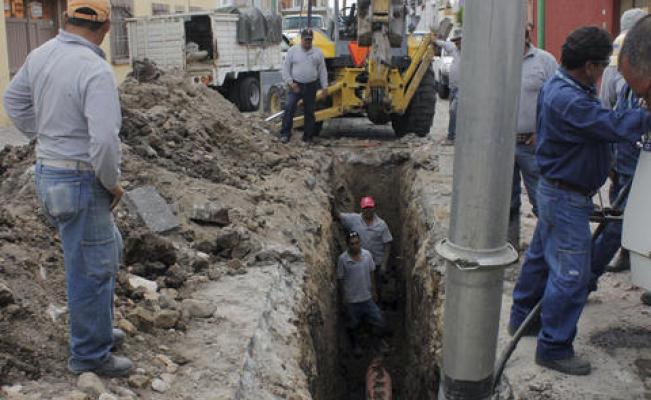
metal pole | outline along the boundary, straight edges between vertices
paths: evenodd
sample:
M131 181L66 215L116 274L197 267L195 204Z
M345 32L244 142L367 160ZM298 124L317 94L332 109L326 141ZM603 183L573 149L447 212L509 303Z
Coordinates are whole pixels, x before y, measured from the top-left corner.
M444 320L442 377L439 399L487 399L491 397L503 284L503 268L517 259L517 253L506 241L514 158L516 118L524 47L525 0L467 0L465 4L465 30L462 45L461 79L455 150L453 190L449 237L437 245L437 252L447 260L445 313Z
M538 0L537 3L537 46L542 49L545 49L545 0Z

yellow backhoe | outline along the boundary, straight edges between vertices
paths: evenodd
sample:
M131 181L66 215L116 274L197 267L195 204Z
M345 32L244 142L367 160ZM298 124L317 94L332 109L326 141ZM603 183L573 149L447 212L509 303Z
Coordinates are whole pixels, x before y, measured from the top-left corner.
M317 105L316 115L318 131L325 120L350 115L365 114L374 124L384 124L391 122L397 137L413 132L419 136L427 136L432 125L435 109L435 79L430 65L435 52L434 37L430 34L425 34L416 40L407 34L407 8L404 0L358 0L357 4L339 9L339 3L335 1L335 24L330 33L315 28L313 45L321 49L326 59L330 85L326 90L328 94L328 100ZM303 116L297 116L294 121L294 126L299 127L303 125Z

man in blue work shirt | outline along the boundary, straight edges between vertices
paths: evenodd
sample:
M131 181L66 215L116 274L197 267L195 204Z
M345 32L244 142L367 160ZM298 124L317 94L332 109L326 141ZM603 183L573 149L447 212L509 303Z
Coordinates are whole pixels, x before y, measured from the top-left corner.
M67 368L76 375L88 371L108 377L129 375L133 363L127 358L113 355L110 350L124 338L124 332L112 329L115 280L123 241L114 221L112 211L120 201L124 191L119 183L121 154L118 134L121 126L121 113L116 82L112 70L99 46L110 29L110 2L106 0L69 0L63 30L53 39L31 52L7 89L4 103L8 114L18 129L26 134L37 138L35 176L37 194L43 211L50 222L57 227L63 251L66 274L69 314L71 354Z
M587 298L590 273L591 238L589 218L593 210L592 195L605 183L610 165L609 142L637 142L645 132L651 129L651 114L643 110L613 111L603 108L596 95L595 86L609 62L608 58L612 51L612 39L609 33L597 27L582 27L571 33L562 47L562 66L541 90L538 101L536 158L541 171L541 178L537 193L539 217L535 232L514 291L509 328L510 333L514 333L538 301L542 301L536 360L539 365L572 375L585 375L591 372L590 362L575 354L573 344L577 329L577 324Z

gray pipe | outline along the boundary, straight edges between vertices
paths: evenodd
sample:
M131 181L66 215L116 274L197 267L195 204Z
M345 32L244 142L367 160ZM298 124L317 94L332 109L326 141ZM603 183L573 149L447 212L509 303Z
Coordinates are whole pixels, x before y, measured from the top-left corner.
M444 321L442 378L439 399L487 399L491 396L503 284L503 268L517 259L517 252L506 243L514 158L516 119L524 45L525 4L523 0L467 0L465 4L464 36L462 44L461 80L455 149L453 189L449 238L436 245L438 253L448 260L446 278L446 297Z

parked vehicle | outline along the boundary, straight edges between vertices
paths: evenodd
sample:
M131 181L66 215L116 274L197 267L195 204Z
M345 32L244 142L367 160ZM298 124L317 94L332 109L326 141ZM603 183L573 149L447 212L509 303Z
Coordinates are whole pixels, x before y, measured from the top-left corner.
M435 78L435 86L439 96L442 99L447 99L450 93L449 82L449 73L453 58L449 55L442 48L441 52L441 56L435 57L433 63L434 72Z
M272 21L259 10L251 8L251 11L237 10L238 14L217 12L203 12L127 19L130 55L131 62L147 58L155 62L162 70L183 70L193 83L207 85L218 90L242 111L254 111L259 109L262 104L268 112L273 104L279 104L280 100L273 97L282 95L282 80L280 71L282 66L280 43L282 39L279 15L276 21Z

